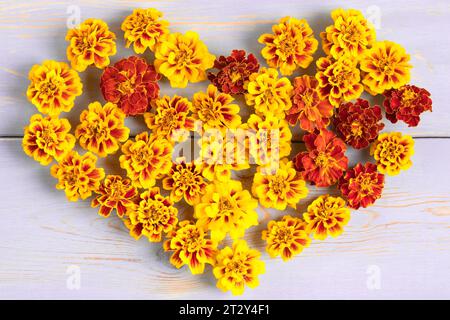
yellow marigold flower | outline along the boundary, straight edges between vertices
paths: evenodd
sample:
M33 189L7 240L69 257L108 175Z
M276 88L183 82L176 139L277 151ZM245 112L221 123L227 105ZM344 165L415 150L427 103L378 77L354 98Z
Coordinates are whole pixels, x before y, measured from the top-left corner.
M163 233L168 233L174 229L178 221L177 215L179 211L173 206L173 202L167 197L161 196L159 187L154 187L140 194L140 200L138 204L136 204L134 209L129 210L128 217L125 221L125 224L130 231L130 235L137 240L143 235L151 242L160 242L162 238Z
M257 167L257 172L254 177L253 181L252 190L253 195L258 198L261 205L267 208L274 208L280 210L285 210L287 206L295 208L299 201L307 196L308 192L305 181L302 178L300 173L296 171L292 162L284 158L279 164L279 168L269 173L265 172L261 167Z
M108 217L115 208L118 216L122 218L126 214L129 209L134 207L134 200L138 194L137 189L131 184L131 180L122 178L121 176L115 175L107 175L97 191L97 197L91 201L91 207L101 206L98 212L102 217Z
M247 147L251 156L256 164L265 166L273 164L276 161L289 155L291 151L291 141L292 135L287 121L279 118L269 113L265 118L261 118L260 116L253 114L249 117L247 123L242 126L243 129L248 130L249 137Z
M109 56L116 55L116 45L115 41L116 37L114 33L110 31L107 24L103 21L99 19L88 19L81 23L79 27L68 30L65 40L70 42L67 48L67 55L68 59L71 63L72 68L80 72L84 71L89 66L93 64L98 68L102 69L110 64Z
M387 174L393 176L399 174L401 170L406 170L410 168L412 164L411 158L414 153L414 141L412 137L408 135L403 135L399 132L392 132L390 133L384 133L380 134L370 147L370 154L373 155L377 163L377 168L380 173Z
M192 109L192 105L189 99L176 95L172 99L168 96L152 101L152 104L155 109L155 113L145 113L144 116L145 121L149 129L156 135L164 137L171 142L173 142L187 138L186 133L194 128L194 119L189 115Z
M183 265L188 265L192 274L201 274L204 272L205 264L214 264L215 259L215 255L217 251L217 242L207 238L205 232L195 224L189 221L185 220L179 223L176 231L172 231L171 238L164 242L164 250L173 252L170 258L171 264L180 269Z
M143 9L137 8L139 9L134 9L132 14L126 17L121 26L122 31L124 31L124 38L126 41L126 47L129 48L131 44L133 44L133 48L136 53L141 54L148 48L152 51L154 51L159 38L163 35L169 33L168 27L169 23L164 20L159 20L163 15L161 12L153 8Z
M155 58L154 64L157 71L168 78L172 87L179 88L185 88L189 82L195 83L206 79L206 70L212 68L215 60L215 56L209 53L207 47L203 42L199 40L199 35L195 32L189 31L183 35L179 33L171 33L161 37L160 42L156 45Z
M207 92L198 92L193 95L193 113L194 119L202 121L203 126L205 129L214 128L218 129L233 128L237 128L241 123L241 118L239 114L240 109L238 104L232 104L234 98L228 94L219 92L217 88L213 85L208 85Z
M170 197L172 201L177 202L183 198L190 206L197 204L200 200L201 195L205 192L206 184L202 175L203 165L192 162L187 163L185 158L180 158L177 162L173 163L167 177L163 179L163 188L166 190L171 190Z
M125 126L124 121L126 116L124 112L114 104L109 102L103 106L98 102L89 103L88 110L83 111L80 116L80 123L76 129L75 134L80 143L81 147L94 153L101 157L105 157L109 154L113 154L119 149L120 143L128 140L130 130Z
M307 68L313 60L313 55L318 47L318 41L314 38L313 31L310 27L307 21L303 19L299 20L288 16L280 19L279 24L272 26L273 34L264 34L259 37L258 42L266 45L261 52L262 56L266 59L268 65L273 68L280 68L281 75L291 75L298 67Z
M296 218L286 214L281 221L270 221L268 224L268 228L262 232L262 239L267 242L266 250L272 258L279 256L285 261L290 260L293 256L301 253L305 247L308 247L311 241L309 236L305 229L306 226L302 219Z
M380 42L376 42L370 50L367 50L361 59L360 66L361 70L365 72L365 75L362 82L365 86L367 91L372 94L378 94L382 93L386 90L393 89L397 89L406 84L410 81L410 70L413 66L409 63L410 55L406 53L405 49L400 45L390 41L384 41Z
M344 56L343 56L337 60L334 60L330 57L322 57L317 60L317 72L315 77L319 82L319 92L321 97L329 99L330 103L336 107L339 107L340 102L353 100L359 98L364 89L363 85L360 82L361 78L359 69L357 67L357 60Z
M195 207L194 215L198 220L198 225L206 230L211 230L211 238L215 241L220 241L225 238L228 232L232 238L236 239L243 236L247 228L258 224L258 216L255 210L258 204L256 200L252 198L248 190L243 190L241 181L230 180L226 182L215 182L207 186L205 192L200 201Z
M239 240L234 242L232 247L227 246L218 253L216 257L217 261L213 270L214 276L218 279L217 286L220 289L224 291L231 291L233 295L239 295L243 294L245 287L256 288L259 284L258 276L266 271L264 262L260 260L261 253L257 250L249 248L247 244L244 240Z
M172 146L166 139L159 137L149 136L148 132L144 132L137 135L134 142L129 140L124 144L122 146L122 154L119 159L121 168L125 169L127 171L127 175L132 181L134 186L141 188L150 188L155 185L157 179L158 179L169 172L172 164L171 158Z
M71 126L68 120L49 117L43 117L39 114L36 114L31 117L29 125L24 128L24 136L22 141L22 145L24 152L42 165L47 165L52 162L53 159L60 160L70 151L71 151L75 144L75 137L70 133Z
M249 82L244 85L244 88L249 92L245 94L246 103L251 106L254 106L256 114L261 115L265 115L268 113L273 113L276 117L285 118L285 112L290 109L292 105L291 98L293 87L288 78L284 77L282 78L278 78L278 70L271 68L261 68L259 73L254 73L249 77Z
M77 72L69 68L68 64L51 60L46 60L40 65L34 65L31 69L28 76L30 81L26 94L29 101L36 106L39 112L53 116L57 116L62 112L68 112L73 108L75 98L82 94L82 84L79 76Z
M308 233L314 233L314 238L320 240L326 239L328 235L335 237L339 235L343 232L343 228L348 222L350 218L350 209L347 208L345 200L340 197L333 197L329 195L321 195L308 206L307 211L303 214L303 218L306 223L306 229Z
M80 198L83 200L91 196L92 192L98 190L101 181L105 175L104 168L96 168L97 157L91 153L87 152L81 156L75 151L71 151L57 164L53 165L51 168L51 175L59 180L55 187L60 190L64 190L69 201L76 201Z
M348 54L354 58L359 59L364 52L375 42L376 36L374 29L359 10L349 9L350 10L336 9L331 14L334 24L327 27L325 31L320 34L323 41L322 46L325 53L337 59L341 56Z

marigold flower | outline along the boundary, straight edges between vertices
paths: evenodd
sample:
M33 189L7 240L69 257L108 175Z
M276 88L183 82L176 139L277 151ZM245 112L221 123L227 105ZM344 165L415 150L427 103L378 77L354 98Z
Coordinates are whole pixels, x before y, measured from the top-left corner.
M179 88L185 88L189 82L195 83L206 79L206 70L212 68L214 64L215 56L209 53L207 47L203 42L199 40L199 36L196 32L188 31L183 35L179 33L171 33L162 37L160 42L157 44L155 54L155 66L157 71L168 78L172 87Z
M116 54L116 45L115 41L116 37L114 33L110 31L107 24L103 21L99 19L87 19L76 28L68 29L65 40L70 42L67 48L67 55L68 59L71 63L72 68L80 72L84 71L88 66L93 64L98 68L102 69L109 65L110 61L109 57Z
M173 206L173 202L167 197L161 196L159 187L154 187L140 194L140 202L135 205L134 209L129 210L127 219L125 220L125 224L130 231L130 235L137 240L143 235L151 242L160 242L162 238L163 233L168 233L174 229L178 221L177 215L179 211Z
M138 194L137 189L131 184L131 180L122 178L121 176L115 175L108 175L103 181L98 190L96 191L98 195L92 200L91 205L94 208L100 206L98 213L104 217L108 217L114 209L116 211L118 216L122 218L126 214L129 209L134 207L134 200Z
M339 181L339 188L346 199L347 199L349 208L358 209L361 207L365 208L373 204L378 199L381 197L382 192L384 185L384 174L378 173L376 164L368 163L364 165L358 163L355 167L346 171Z
M304 248L309 246L311 240L305 229L305 224L302 219L296 218L286 214L281 221L270 221L266 230L262 231L262 239L267 242L266 250L272 258L279 256L285 261L289 260L302 252Z
M273 34L264 34L259 37L258 42L266 45L261 52L262 56L266 59L268 66L274 68L280 68L281 75L290 75L298 68L307 68L313 60L313 55L318 46L318 41L314 38L313 31L310 27L307 21L303 19L299 20L288 16L280 19L279 24L271 26Z
M390 90L384 93L385 96L384 105L386 112L386 118L395 123L399 120L403 121L408 124L409 127L414 127L418 125L420 120L420 114L426 111L432 111L432 101L429 93L426 89L411 85L406 85L396 89Z
M295 126L298 120L301 129L310 132L326 128L329 124L333 113L333 106L328 101L328 99L322 99L319 94L318 81L313 77L306 75L294 78L294 88L292 100L292 106L286 113L286 119L290 125Z
M215 259L215 255L217 251L217 242L207 238L205 232L194 223L186 220L179 222L177 229L173 231L170 239L164 242L164 251L174 251L170 258L171 264L180 269L183 265L188 265L192 274L201 274L204 272L205 264L214 264Z
M143 9L137 8L139 9L134 9L132 14L126 17L121 26L122 31L124 31L124 38L126 41L126 48L129 48L131 44L133 44L133 48L136 53L141 54L148 48L154 52L156 44L161 36L169 33L168 27L169 23L164 20L159 20L163 15L161 12L153 8Z
M101 182L105 175L104 168L96 168L97 157L90 152L80 155L75 151L70 151L59 163L52 166L51 169L51 175L59 180L56 186L57 189L65 191L66 196L69 201L76 201L80 198L83 200L91 196L92 192L97 191Z
M290 143L292 136L289 126L286 120L278 118L269 113L265 118L261 118L260 116L253 114L249 117L248 122L241 127L245 130L248 130L250 134L248 141L248 145L249 153L253 158L256 164L261 165L269 165L274 162L289 155L291 151L291 147Z
M350 102L342 104L339 108L334 121L335 128L339 136L349 145L356 149L360 149L368 147L370 143L374 141L377 137L379 132L384 128L384 124L380 122L382 119L381 109L378 105L370 106L368 101L363 99L357 99L357 102Z
M43 117L39 114L36 114L31 117L29 125L24 128L24 136L22 141L22 145L24 152L42 165L47 165L51 163L53 159L60 160L69 152L71 151L75 144L75 137L70 133L71 126L68 120L49 117Z
M179 161L173 163L167 177L163 179L163 188L166 190L171 190L170 197L172 201L177 202L183 198L190 206L197 204L200 200L201 195L205 192L206 184L202 176L203 166L192 162L186 162L186 159L182 158L177 160Z
M81 95L82 91L82 84L79 76L77 72L69 68L68 64L51 60L46 60L40 65L34 65L31 69L28 76L30 81L26 94L29 101L36 106L39 112L52 116L56 116L63 112L68 112L73 108L75 98Z
M216 73L208 72L208 79L222 92L233 95L243 94L247 92L244 86L249 80L250 75L253 73L258 72L260 66L255 56L251 53L246 56L246 52L243 50L233 50L229 57L221 56L214 61L214 68L220 70Z
M124 144L122 146L122 154L119 159L121 168L125 169L134 186L138 188L150 188L155 185L157 179L158 179L169 172L172 165L171 156L172 150L172 146L169 141L161 137L149 136L148 132L144 132L137 135L134 142L129 140Z
M193 115L194 119L202 121L203 128L208 129L212 128L216 129L237 128L241 123L241 118L239 114L240 109L238 104L232 104L234 98L228 94L219 92L217 88L213 85L208 85L207 92L198 92L194 94L192 106L193 106Z
M261 205L267 208L274 208L280 210L285 210L288 205L291 207L296 208L296 206L299 201L307 196L308 192L305 182L302 178L300 173L295 170L292 162L284 158L279 164L279 168L268 174L266 172L262 172L261 167L257 167L257 172L253 179L252 192L255 197L259 199Z
M413 67L409 64L410 56L401 45L388 41L383 41L381 42L376 42L371 49L367 50L362 57L360 63L361 70L365 72L362 82L365 86L366 90L373 95L382 93L386 90L399 88L410 81L410 69Z
M342 55L338 60L334 60L330 57L323 57L318 59L316 63L317 67L317 72L315 76L319 83L319 93L322 98L327 98L333 106L338 107L342 101L350 101L359 98L364 89L363 85L360 82L361 78L359 69L357 67L357 60Z
M194 129L194 118L189 115L192 109L192 105L189 99L176 95L172 98L165 96L153 101L153 104L155 111L154 113L145 113L144 118L147 125L152 131L156 135L164 137L171 142L177 141L181 134L185 138L185 131L192 130Z
M246 103L250 106L254 106L255 112L259 115L265 115L268 113L273 113L276 117L285 118L285 112L291 108L292 104L290 97L291 97L293 88L288 78L284 77L282 78L278 78L278 70L271 68L261 68L259 73L254 73L249 77L249 82L245 84L245 89L249 92L245 94Z
M393 176L399 174L401 170L406 170L410 168L412 164L411 158L414 153L414 141L412 137L408 135L403 135L399 132L393 132L389 133L381 133L372 145L371 144L370 153L374 157L377 162L377 168L379 172Z
M105 100L117 104L126 114L132 116L142 114L147 111L152 101L158 98L160 89L157 81L161 79L161 75L156 72L154 67L150 65L143 59L135 56L130 57L119 61L112 66L105 69L101 78L101 89Z
M215 181L207 186L200 202L194 206L194 214L199 226L206 230L210 230L212 240L217 241L223 240L228 232L233 239L242 238L247 228L258 224L258 216L255 210L258 204L257 200L253 199L248 190L243 190L241 181L230 180L226 182L221 182Z
M350 211L346 206L345 200L340 197L333 197L329 195L321 195L308 206L307 211L303 214L303 218L306 224L306 229L307 233L314 233L314 239L321 240L326 239L328 235L336 237L343 233L343 228L348 222L350 218Z
M345 155L346 148L345 143L332 132L325 129L316 134L313 133L304 135L303 140L306 146L306 151L298 153L295 157L294 162L296 170L301 172L304 179L312 182L319 187L327 187L336 183L348 166L348 159Z
M331 14L334 24L327 27L325 31L320 34L323 41L322 44L324 52L336 59L347 54L354 58L359 59L362 54L375 42L376 35L374 29L364 17L362 13L358 10L351 9L347 10L337 9L331 12Z
M217 254L216 259L217 261L213 270L213 274L218 280L217 287L223 291L231 291L233 295L239 295L243 294L245 286L252 288L256 288L259 284L258 275L265 273L265 264L260 258L261 254L258 250L250 249L244 240L238 240L233 243L231 248L228 246L223 249Z
M94 153L101 157L105 157L109 154L113 154L119 149L120 143L128 140L130 129L124 125L125 113L114 104L108 102L103 106L98 102L94 102L88 105L88 109L83 111L80 116L80 123L76 129L75 134L80 143L81 147Z

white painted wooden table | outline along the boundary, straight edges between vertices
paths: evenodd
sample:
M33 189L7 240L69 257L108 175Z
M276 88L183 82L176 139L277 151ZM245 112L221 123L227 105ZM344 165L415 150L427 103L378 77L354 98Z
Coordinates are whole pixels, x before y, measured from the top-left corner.
M259 55L258 34L269 32L272 24L285 14L307 19L317 34L331 21L329 14L332 9L340 6L343 1L258 1L191 1L27 1L0 1L0 171L1 175L0 196L0 298L92 298L119 299L232 298L215 288L215 282L210 272L200 276L193 276L185 269L177 270L170 265L159 244L150 244L146 240L134 241L116 219L102 219L86 202L68 203L63 193L54 189L55 180L49 176L49 167L42 167L21 153L21 138L23 127L36 109L26 101L27 73L32 65L46 59L65 60L67 7L74 5L80 7L82 20L91 17L104 18L118 36L121 49L113 61L134 53L124 49L120 22L134 7L157 7L172 24L171 31L196 30L215 55L228 54L233 48L243 48ZM432 92L434 112L423 115L421 125L416 128L386 123L386 131L400 130L416 137L416 151L413 168L397 177L387 178L384 196L371 208L354 212L345 233L335 240L316 241L299 256L289 263L271 259L264 253L267 269L259 288L246 291L242 298L306 299L333 298L450 298L450 128L449 93L450 68L448 35L450 31L450 5L448 1L346 1L345 7L366 11L381 10L381 27L377 32L378 39L389 39L401 43L412 56L414 84L428 88ZM80 112L90 102L100 98L97 89L100 72L92 68L82 74L85 92L68 116L76 126ZM246 237L252 246L264 250L259 232L269 219L281 216L281 212L260 210L261 226L250 230ZM193 91L206 88L207 82L176 91L163 84L163 93L192 95ZM80 290L71 290L67 286L68 273L78 268L81 273ZM145 128L142 121L128 121L135 134ZM302 211L312 198L325 191L312 189L309 197L297 211ZM349 152L352 162L367 159L367 153L359 154ZM378 274L379 286L373 280Z

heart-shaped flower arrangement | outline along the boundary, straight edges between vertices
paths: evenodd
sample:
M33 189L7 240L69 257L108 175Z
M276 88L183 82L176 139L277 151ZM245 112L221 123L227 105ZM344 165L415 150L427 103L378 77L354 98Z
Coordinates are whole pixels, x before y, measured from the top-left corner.
M116 36L102 20L89 19L67 33L67 57L71 64L49 60L31 68L27 96L42 114L34 114L24 132L23 147L25 153L43 165L48 165L55 160L50 172L58 181L56 188L64 190L69 201L89 198L93 194L92 207L99 207L98 213L107 218L114 210L134 238L146 237L150 242L162 242L165 250L171 252L170 261L177 268L187 265L193 274L203 273L206 264L210 264L219 289L242 295L245 286L255 287L264 268L260 252L249 247L243 237L247 229L258 224L257 206L285 210L288 206L294 208L308 194L307 182L319 187L337 186L343 196L321 195L310 204L304 213L269 222L262 234L268 255L288 260L308 246L313 238L319 240L340 235L350 218L350 209L366 208L382 196L384 174L395 175L411 166L414 142L411 137L398 132L380 133L384 126L381 108L359 97L365 91L372 95L383 94L386 118L392 122L403 121L410 126L417 126L422 112L432 110L432 102L428 91L410 84L410 57L400 45L389 41L376 41L374 28L359 11L338 9L331 13L333 24L320 34L323 50L327 56L317 59L315 76L304 75L289 79L293 72L310 66L319 43L307 21L289 17L283 18L257 40L264 46L261 52L269 67L261 67L255 56L242 50L233 50L230 55L215 58L195 32L169 33L168 24L157 9L136 9L122 24L126 45L140 55L148 50L154 53L153 65L136 55L110 65L110 56L116 54ZM103 70L99 87L107 103L93 102L80 114L80 123L72 135L69 120L59 117L61 112L69 112L83 89L78 73L93 65ZM173 88L185 88L188 84L210 79L206 92L195 93L192 100L179 96L161 96L158 81L164 76ZM194 132L200 134L198 155L189 160L184 157L171 159L175 144L188 138ZM105 175L105 169L96 167L97 157L106 157L120 150L119 161L127 176ZM357 149L369 148L375 161L348 168L347 145ZM292 135L288 125L301 127L306 149L290 159ZM249 169L252 165L257 167L250 193L240 182L231 178L232 171ZM124 121L127 116L143 117L149 129L131 138ZM248 108L254 112L244 122L233 96L243 95ZM177 202L184 202L193 207L193 216L184 220L178 215ZM73 150L77 141L86 152L82 155ZM231 247L222 243L228 234L233 241Z

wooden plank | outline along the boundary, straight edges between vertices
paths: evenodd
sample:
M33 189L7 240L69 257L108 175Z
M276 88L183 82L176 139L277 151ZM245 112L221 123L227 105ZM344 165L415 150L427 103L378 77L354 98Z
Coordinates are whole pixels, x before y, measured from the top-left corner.
M202 276L193 276L185 269L177 270L171 266L160 244L151 244L144 240L134 241L116 218L104 219L97 215L88 202L68 203L63 193L54 189L55 180L49 176L49 167L41 167L23 154L19 139L0 139L0 168L3 182L0 186L2 222L0 226L1 241L0 248L0 298L88 298L121 299L134 298L161 299L194 298L221 299L233 297L218 290L209 269ZM268 272L260 278L261 286L254 290L247 290L242 298L252 299L383 298L450 298L450 254L448 250L450 243L450 173L448 166L450 139L417 139L413 167L397 177L388 177L383 198L371 208L354 212L344 234L337 238L324 241L313 241L310 247L292 261L285 263L278 259L271 259L263 252ZM285 214L274 210L260 210L260 226L250 229L245 237L253 247L264 250L264 244L259 233L269 220ZM296 210L286 210L289 214L299 215L315 196L332 190L317 190L312 188L309 196ZM67 281L74 269L81 272L80 290L68 290ZM353 162L367 159L367 155L350 152ZM240 174L246 185L250 185L251 171ZM379 273L379 287L370 280Z
M69 7L74 5L80 7L82 20L91 17L103 18L118 36L120 49L113 61L133 54L132 50L124 49L120 22L136 7L147 5L139 1L109 1L106 7L102 1L17 1L3 1L0 10L0 24L2 44L0 53L0 136L20 135L30 116L37 111L26 100L25 91L28 84L27 75L31 66L46 59L66 60L65 50L67 44L64 39ZM450 42L441 40L440 35L450 33L450 3L437 1L346 1L345 7L359 9L373 17L373 10L379 10L381 26L377 32L379 39L388 39L399 42L411 53L413 66L413 83L428 88L432 93L435 111L424 115L421 125L416 128L408 128L404 125L392 125L387 123L386 130L400 130L416 136L450 136L450 116L445 107L450 103L447 87L450 80L449 61L442 54L450 50ZM328 2L282 0L259 2L257 6L251 1L152 1L148 5L161 9L172 24L171 31L196 30L215 55L228 54L232 49L241 48L259 55L262 46L256 42L259 35L270 31L271 26L281 17L287 15L308 19L317 35L331 22L329 11L343 4L337 0ZM101 71L91 68L82 74L85 92L76 102L76 106L68 116L76 125L80 112L92 101L102 99L97 88ZM207 81L178 91L169 87L166 80L162 82L162 93L172 95L176 93L191 97L194 92L206 88ZM135 134L145 129L142 119L130 119L128 123ZM145 54L146 59L152 60L151 55Z

